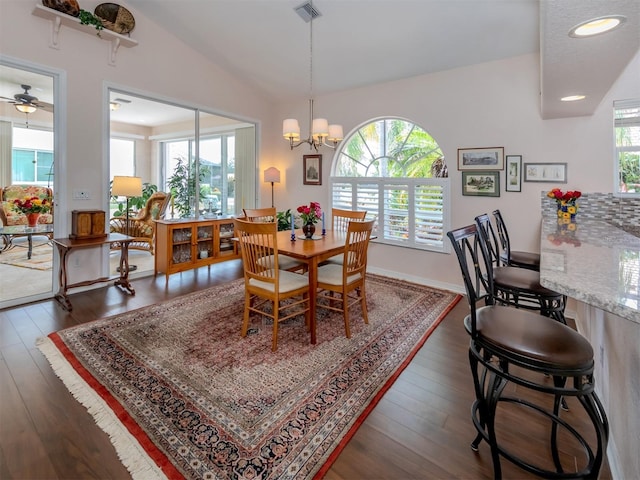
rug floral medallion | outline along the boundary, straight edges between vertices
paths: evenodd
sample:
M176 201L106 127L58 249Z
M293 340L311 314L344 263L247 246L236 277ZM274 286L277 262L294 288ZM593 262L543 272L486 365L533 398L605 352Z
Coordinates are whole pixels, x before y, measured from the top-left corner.
M111 436L119 456L135 477L148 477L151 471L170 478L304 479L322 476L337 454L437 324L459 298L456 294L376 275L367 275L368 325L363 322L359 307L353 307L351 318L352 339L345 338L342 315L318 309L317 345L310 345L304 318L279 325L278 352L271 352L272 325L255 316L247 338L240 337L243 310L244 284L242 280L190 294L167 302L57 332L40 341L38 345L67 386ZM106 427L101 424L100 415L112 415L116 420ZM88 389L101 400L94 404L86 395ZM143 455L147 456L152 467L140 467ZM127 446L128 441L139 444L134 455ZM122 443L116 438L118 429L124 430Z

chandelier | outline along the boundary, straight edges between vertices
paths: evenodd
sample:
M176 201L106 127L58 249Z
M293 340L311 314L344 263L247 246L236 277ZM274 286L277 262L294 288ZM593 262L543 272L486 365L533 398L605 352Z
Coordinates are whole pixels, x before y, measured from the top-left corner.
M310 41L309 40L310 50L310 71L309 76L310 80L309 89L310 94L309 103L309 129L307 138L301 140L300 135L300 127L297 119L291 118L283 120L283 135L285 139L289 141L291 150L303 144L309 144L310 148L318 151L319 147L324 146L331 148L336 148L338 144L343 138L343 130L341 125L333 124L329 125L327 119L323 118L314 118L313 111L314 104L313 93L313 18L320 16L319 12L313 8L313 0L300 6L295 9L302 18L309 23Z

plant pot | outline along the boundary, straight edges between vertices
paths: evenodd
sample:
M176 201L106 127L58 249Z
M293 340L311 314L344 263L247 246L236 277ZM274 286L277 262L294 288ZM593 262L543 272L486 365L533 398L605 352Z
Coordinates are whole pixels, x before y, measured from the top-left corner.
M28 213L26 215L28 222L28 227L32 228L37 226L40 213Z
M569 204L561 203L557 205L557 213L558 217L565 220L569 220L570 222L574 222L577 214L578 206L574 204Z
M309 223L304 224L302 228L302 230L305 236L305 238L310 239L312 238L314 233L315 233L315 224L311 222L307 222Z

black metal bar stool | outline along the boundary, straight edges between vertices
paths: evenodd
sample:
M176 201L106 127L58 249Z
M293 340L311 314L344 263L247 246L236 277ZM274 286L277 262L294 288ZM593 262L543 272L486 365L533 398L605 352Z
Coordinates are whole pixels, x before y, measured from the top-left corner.
M606 414L594 390L593 372L594 364L592 347L584 337L570 327L540 314L496 303L492 258L485 243L481 241L477 225L470 225L447 233L456 253L466 289L470 312L464 319L465 327L470 336L469 357L476 398L472 406L472 421L478 433L470 446L476 452L484 439L490 446L495 478L500 479L502 474L500 461L502 457L531 473L547 479L597 478L602 465L608 440L609 428ZM495 426L499 403L520 406L529 411L536 412L550 424L550 458L547 464L541 465L528 461L506 448L507 440L499 441ZM595 434L588 442L584 434L561 417L560 405L562 397L575 397L587 413ZM571 435L586 454L579 464L568 466L563 464L558 444L567 439L561 432ZM534 402L526 398L507 395L504 388L510 383L518 386L518 395L526 396L521 392L522 388L552 395L553 402ZM518 425L514 425L513 435L519 434ZM484 299L485 306L478 305Z
M499 239L501 244L502 250L500 254L500 258L503 265L529 269L536 271L540 271L540 254L531 252L512 250L511 247L507 228L502 216L500 210L494 210L493 214L496 221L496 225Z
M500 260L500 245L488 214L482 214L475 218L480 240L485 244L492 263L496 294L496 300L506 305L511 305L519 308L538 311L544 315L566 324L564 313L566 296L540 285L540 272L513 266L502 266Z

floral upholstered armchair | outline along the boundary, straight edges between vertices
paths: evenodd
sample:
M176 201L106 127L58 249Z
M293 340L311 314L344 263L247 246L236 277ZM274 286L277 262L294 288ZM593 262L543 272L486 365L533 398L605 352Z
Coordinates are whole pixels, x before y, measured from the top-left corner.
M170 200L170 195L164 192L155 192L150 196L145 205L137 214L129 217L129 224L127 230L127 220L125 216L119 217L112 217L110 220L110 233L116 233L127 234L135 239L129 245L129 249L148 250L153 256L154 252L155 236L156 229L155 220L164 219L165 213ZM110 249L119 249L120 245L117 243L113 243Z
M38 219L38 223L43 224L53 224L53 192L51 188L42 186L26 185L20 185L17 184L5 187L0 187L0 200L1 204L0 211L0 220L2 226L21 225L28 225L27 216L15 207L14 200L35 196L41 199L46 199L51 208L47 213L41 213Z

